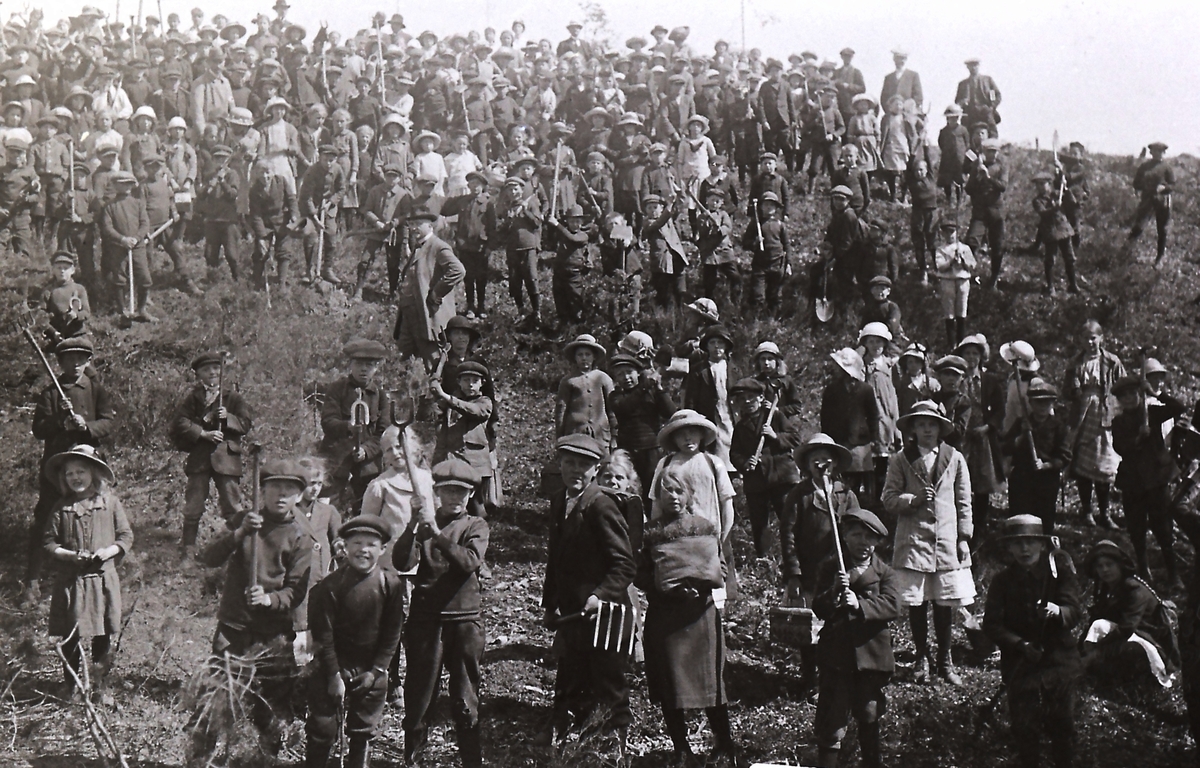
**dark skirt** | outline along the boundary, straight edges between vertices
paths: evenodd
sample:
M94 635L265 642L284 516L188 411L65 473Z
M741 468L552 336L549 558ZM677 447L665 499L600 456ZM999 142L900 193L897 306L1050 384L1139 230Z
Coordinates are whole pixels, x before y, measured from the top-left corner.
M723 677L725 654L721 616L709 594L692 599L677 600L651 594L644 627L645 669L650 700L672 709L700 709L726 704Z

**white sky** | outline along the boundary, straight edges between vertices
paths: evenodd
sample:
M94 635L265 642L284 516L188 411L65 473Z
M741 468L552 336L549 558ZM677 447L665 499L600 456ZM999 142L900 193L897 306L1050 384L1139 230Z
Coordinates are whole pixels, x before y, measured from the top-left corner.
M926 97L937 115L952 100L956 83L967 74L961 60L970 54L983 58L982 71L993 76L1003 94L1001 136L1007 140L1048 145L1056 128L1063 142L1080 139L1093 151L1135 155L1141 146L1156 139L1171 144L1170 154L1185 152L1200 155L1200 64L1195 34L1200 27L1200 2L1176 0L1005 0L1001 2L923 2L919 0L848 0L802 3L797 0L745 0L746 44L778 57L810 48L822 56L837 60L837 51L847 44L859 51L855 63L864 71L869 91L877 95L884 75L892 68L889 50L899 44L911 50L910 67L921 75ZM411 34L429 28L440 34L491 25L501 29L517 17L525 20L529 36L562 39L566 21L584 17L577 0L437 0L415 3L392 0L341 0L337 5L293 0L289 17L309 26L311 36L319 19L346 33L367 25L373 11L403 12ZM691 25L690 43L706 52L719 37L740 45L740 0L601 0L618 45L634 33L648 36L653 24ZM198 0L208 14L222 12L250 27L250 18L274 0L249 4L232 0ZM50 19L77 12L82 3L52 0L42 6ZM193 1L163 0L164 13L177 12L186 19ZM136 13L135 0L122 0L121 17ZM144 0L143 13L154 11L154 0ZM111 14L114 3L99 6Z

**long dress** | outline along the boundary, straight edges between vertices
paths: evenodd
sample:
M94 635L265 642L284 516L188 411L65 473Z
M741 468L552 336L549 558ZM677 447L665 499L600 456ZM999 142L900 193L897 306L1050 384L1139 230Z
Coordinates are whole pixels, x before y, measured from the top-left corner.
M877 423L875 445L875 455L885 458L896 445L898 434L897 423L900 413L898 398L894 382L893 370L896 360L885 355L866 362L866 383L870 385L874 394L879 417Z
M852 115L847 126L846 137L848 142L853 144L859 149L859 167L868 173L873 172L880 167L881 161L879 145L880 137L880 130L878 120L874 114L869 113Z
M911 129L903 115L884 115L881 126L881 169L898 173L906 170L912 153L912 145L908 133Z
M1082 355L1072 361L1063 390L1063 396L1072 406L1072 426L1076 431L1072 472L1075 477L1102 483L1113 483L1120 460L1112 446L1111 424L1115 409L1114 398L1111 392L1112 385L1126 373L1120 360L1110 353L1102 352L1085 359Z
M559 437L579 433L586 433L596 438L607 446L611 440L610 417L607 408L608 398L614 389L614 383L607 373L599 370L592 370L585 373L565 377L559 382L558 399L564 405Z
M120 581L116 569L117 558L111 558L97 568L85 568L73 563L57 562L49 622L49 635L67 637L75 630L82 639L119 633L122 609ZM72 551L96 552L114 544L121 546L123 556L132 549L133 533L120 500L111 492L103 491L88 498L81 499L69 497L63 500L51 519L43 538L44 549L49 553L59 546Z

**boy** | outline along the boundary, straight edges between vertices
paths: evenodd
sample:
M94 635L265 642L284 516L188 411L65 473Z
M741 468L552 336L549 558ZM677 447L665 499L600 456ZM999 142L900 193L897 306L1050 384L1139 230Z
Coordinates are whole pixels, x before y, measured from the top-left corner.
M786 362L779 347L775 342L767 340L759 343L753 353L752 358L755 370L754 377L764 385L763 398L768 402L778 399L777 409L789 419L801 413L801 392L793 377L788 375Z
M956 223L950 219L940 224L940 231L947 242L936 251L935 264L945 321L945 329L949 346L954 349L964 336L972 272L976 265L976 260L970 246L958 240Z
M290 651L297 629L293 614L307 597L311 565L312 541L295 520L295 508L308 482L302 467L296 461L284 459L266 462L261 472L263 506L227 521L227 532L206 548L203 560L210 568L226 563L225 579L217 614L217 625L212 644L213 655L244 656L257 646L289 650L286 654L272 653L258 668L260 682L251 712L252 721L259 732L259 747L266 755L277 756L282 746L283 727L290 718L292 687L297 672ZM192 738L206 739L199 731Z
M916 159L910 167L908 183L912 205L909 224L912 247L922 276L922 286L928 285L929 279L927 256L930 262L936 261L936 232L935 223L938 218L937 187L925 159Z
M73 161L69 145L58 137L58 118L51 114L47 114L38 119L38 139L30 150L30 158L39 178L42 196L39 205L40 220L36 222L38 231L43 233L56 234L58 224L63 218L66 200L65 193Z
M851 508L844 512L839 523L845 570L839 570L837 559L827 560L819 573L813 607L814 613L825 622L818 645L819 695L814 727L819 750L818 766L836 768L851 713L857 721L862 763L866 768L881 767L880 721L887 706L883 688L895 670L890 623L900 615L899 586L894 571L874 551L886 538L889 531L871 511Z
M75 269L75 257L69 251L59 251L53 255L52 266L53 281L45 292L45 305L49 318L50 328L44 332L50 345L46 351L51 352L63 339L88 335L86 325L91 316L90 305L86 288L72 280Z
M30 143L19 134L9 133L3 140L6 163L0 171L0 249L11 248L14 253L29 256L33 237L31 226L32 211L40 200L41 186L36 169L26 163Z
M410 195L401 184L405 170L397 165L388 165L382 169L383 181L371 188L360 211L367 227L365 251L357 267L357 279L352 296L356 301L361 299L372 268L379 251L391 240L394 244L401 236L396 220L399 202Z
M886 221L875 217L866 219L866 239L861 248L857 267L856 280L864 301L870 301L870 284L872 279L879 276L887 276L893 283L899 279L899 259L896 247L892 244Z
M485 166L475 154L469 148L469 139L466 133L459 132L454 135L451 145L451 151L445 155L444 160L447 175L444 194L448 198L460 196L468 192L467 174L482 171Z
M860 214L864 213L870 205L870 183L868 172L859 165L859 151L857 146L853 144L847 144L840 149L838 165L832 170L830 180L831 188L840 186L851 190L850 206Z
M786 221L789 207L790 195L788 183L780 174L776 173L777 163L777 156L772 152L764 152L759 159L759 171L751 181L748 199L747 214L752 217L756 217L760 201L765 193L770 192L776 196L776 201L782 211L782 217Z
M377 735L389 683L388 668L399 644L405 609L404 579L381 562L392 533L387 521L366 513L347 522L338 529L338 537L345 542L345 564L311 589L309 605L309 624L316 647L316 669L309 679L306 765L310 768L327 768L337 734L339 709L344 713L344 729L349 741L345 765L362 766L369 763L369 741Z
M887 325L892 334L894 340L902 344L908 341L903 329L900 306L890 299L893 283L892 279L885 275L878 275L869 279L866 285L866 293L865 302L861 317L861 321L863 325L873 322L881 322Z
M496 212L496 226L497 241L504 244L508 271L509 292L520 315L525 315L522 322L526 327L536 327L539 321L540 305L537 283L537 255L541 240L542 213L538 194L520 175L506 179ZM528 293L531 309L529 315L525 314L524 292ZM518 168L523 167L519 161Z
M457 215L457 223L455 227L455 251L465 270L465 288L467 304L466 319L486 319L486 291L488 280L489 231L494 225L495 210L487 176L476 170L466 175L467 194L447 200L442 209L443 216Z
M453 457L467 462L480 480L470 501L471 513L476 516L486 518L485 504L493 474L488 429L493 410L493 400L483 394L485 383L490 377L487 367L479 362L468 359L457 366L455 394L448 394L438 380L432 383L433 393L445 404L445 412L439 427L435 461Z
M649 161L642 175L639 193L641 202L641 209L645 211L651 197L657 196L664 201L673 201L679 188L673 171L666 165L668 148L662 143L656 143L650 146Z
M223 518L228 521L242 510L242 498L239 484L242 476L242 440L252 427L252 416L249 406L238 392L224 386L224 353L206 351L195 358L191 365L197 383L178 405L172 428L172 438L177 448L189 452L184 467L187 478L183 515L183 530L181 542L181 556L184 561L192 557L211 482L216 486L219 506Z
M1068 554L1060 550L1046 551L1049 538L1044 532L1041 520L1031 515L1014 515L1003 522L1000 541L1014 562L994 577L988 591L982 630L1000 647L1002 676L1009 705L1012 733L1022 767L1042 766L1039 753L1042 734L1048 734L1053 765L1057 768L1070 768L1073 764L1075 686L1083 668L1073 631L1083 614L1074 567Z
M751 301L756 308L761 308L765 303L768 310L774 314L780 309L783 281L789 266L790 241L787 231L779 217L781 210L780 198L774 192L768 191L762 194L751 214L752 218L742 238L742 247L752 253Z
M307 285L319 279L336 285L338 281L331 268L337 243L338 207L347 190L348 174L343 165L337 160L338 150L333 144L322 144L319 150L319 161L308 168L301 182L299 193L301 214L308 220L303 237L304 249L307 265L306 273L300 282Z
M689 261L674 220L683 202L681 198L676 198L674 206L668 207L664 198L656 194L648 194L642 201L645 216L641 229L641 238L644 242L651 271L651 279L655 289L656 302L659 306L672 312L680 301L686 289L686 271Z
M546 221L555 231L556 256L554 261L552 289L559 323L582 323L584 278L588 270L588 252L589 232L582 228L584 213L581 206L573 205L565 212L565 225L552 215Z
M136 287L136 312L132 318L146 322L158 322L157 318L148 312L149 290L152 282L145 240L149 232L149 220L145 202L131 193L136 183L134 175L127 171L119 171L111 177L115 195L103 208L99 224L106 271L112 284L118 288L119 300L127 314L132 310L127 306L130 270Z
M217 145L211 150L214 161L221 164L204 185L204 222L205 256L209 271L209 282L215 282L219 273L222 250L229 266L231 279L236 282L239 277L239 257L241 234L239 225L238 200L241 184L241 179L233 163L229 162L234 152L229 146Z
M175 206L171 180L165 169L163 158L157 154L147 154L142 157L141 162L144 175L138 187L138 194L146 204L149 226L152 232L160 229L168 222L172 222L155 239L147 244L151 249L156 245L161 245L164 251L171 259L177 273L183 284L183 290L193 294L194 284L190 276L185 257L180 249L179 238L182 230L174 225L180 218Z
M415 764L425 745L444 666L449 673L453 712L461 762L465 768L477 768L483 764L478 715L481 665L485 643L478 572L487 551L489 531L486 521L467 514L467 501L480 479L470 464L451 458L434 466L433 473L437 509L422 506L397 541L392 558L393 566L402 571L416 570L409 618L405 625L404 642L407 670L404 685L405 760L410 765Z
M1052 534L1054 529L1061 474L1071 462L1072 452L1070 429L1065 417L1055 411L1054 405L1059 393L1054 386L1039 378L1030 382L1026 396L1030 412L1014 423L1002 438L1002 446L1012 458L1012 468L1009 477L1009 508L1013 514L1031 515L1041 519L1044 530Z
M297 194L294 189L294 181L276 171L275 164L259 161L252 168L249 195L249 226L253 239L252 262L252 275L256 289L265 290L269 279L267 274L268 262L272 255L276 261L277 283L281 292L287 295L291 252L286 246L286 240L292 231L292 227L301 225Z
M1181 473L1165 444L1162 425L1184 415L1185 408L1181 401L1164 394L1156 395L1156 403L1143 402L1149 386L1135 376L1125 376L1112 386L1112 393L1117 399L1122 411L1113 419L1112 430L1113 449L1122 457L1114 484L1121 490L1131 540L1136 554L1139 577L1149 579L1146 549L1147 526L1153 532L1161 551L1168 577L1168 584L1173 588L1180 586L1173 549L1174 528L1170 514L1171 484Z
M349 362L349 374L334 381L324 389L321 412L322 441L317 451L334 469L331 477L330 496L335 499L339 493L347 493L348 503L343 507L350 516L356 513L368 484L380 472L379 459L381 451L378 440L384 430L391 401L375 382L380 363L388 355L385 346L377 341L357 338L347 343L343 349L343 355Z
M1060 252L1068 280L1068 292L1078 293L1075 270L1074 229L1063 211L1062 197L1051 188L1056 176L1042 170L1033 176L1036 193L1031 205L1039 218L1037 229L1037 243L1044 249L1043 256L1047 295L1052 296L1056 293L1053 274L1055 252Z
M767 535L772 509L781 523L784 519L784 500L800 480L800 474L791 453L801 442L800 433L783 412L778 410L773 413L765 399L766 386L757 378L743 378L730 387L729 395L740 418L734 428L729 452L732 465L741 473L756 554L760 559L767 556Z
M938 170L937 182L943 191L948 205L957 208L962 201L966 155L970 145L970 135L968 130L961 122L963 111L959 105L953 103L944 110L946 125L939 131L938 142L941 158Z
M84 163L76 161L74 169L74 188L64 202L64 212L59 224L57 235L58 247L76 253L81 282L99 296L102 287L99 283L95 254L96 231L94 225L95 218L90 187L90 168Z
M706 209L696 212L693 230L702 263L702 295L710 299L717 299L718 277L724 276L728 290L727 306L738 307L741 302L741 276L732 242L733 222L729 213L725 210L726 197L721 188L716 186L702 188L702 194Z

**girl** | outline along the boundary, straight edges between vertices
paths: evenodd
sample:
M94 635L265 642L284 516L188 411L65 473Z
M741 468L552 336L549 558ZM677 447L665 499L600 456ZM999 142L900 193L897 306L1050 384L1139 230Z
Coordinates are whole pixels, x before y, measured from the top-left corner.
M903 99L894 95L886 104L886 112L880 127L880 144L881 148L879 169L888 186L890 202L904 201L904 188L897 189L908 166L913 150L915 137L913 128L902 113Z
M901 413L893 379L896 359L886 353L887 346L892 340L892 333L885 323L873 322L864 326L859 335L860 353L864 360L866 383L871 386L875 399L878 416L873 463L876 480L875 488L880 487L886 474L888 456L898 443L897 422Z
M415 143L417 153L414 159L414 177L419 178L425 177L436 180L432 195L441 197L445 197L445 184L448 174L443 156L436 152L441 140L438 134L428 131L422 131L417 137Z
M717 154L712 139L706 135L709 129L709 119L702 115L694 115L689 118L686 126L687 136L680 141L678 149L677 162L678 173L689 199L688 208L695 208L696 200L700 190L700 184L711 175L710 163Z
M651 484L652 511L649 519L654 520L661 516L658 487L663 473L670 468L678 468L693 496L693 513L707 519L719 530L726 566L725 589L717 593L718 608L722 608L726 599L733 599L736 594L736 576L732 563L731 533L734 520L733 500L735 493L729 474L728 462L712 452L718 433L714 424L702 415L693 410L683 409L676 412L658 434L658 445L665 455L658 463Z
M648 599L644 637L649 697L660 704L674 751L673 765L689 765L694 758L688 743L688 730L684 710L704 708L714 735L714 747L708 765L723 759L732 764L736 750L732 737L723 680L725 657L721 616L713 596L723 582L726 566L716 528L711 521L695 513L695 500L683 467L667 467L658 478L655 500L660 516L647 527L638 570L637 586L646 592Z
M1094 526L1098 520L1103 527L1114 528L1108 514L1110 492L1119 461L1112 444L1111 426L1117 403L1112 393L1113 384L1126 374L1121 360L1103 348L1103 329L1097 321L1090 319L1084 324L1083 335L1084 349L1071 360L1062 390L1063 399L1071 406L1070 424L1076 431L1071 472L1077 483L1081 510L1087 523ZM1092 504L1093 488L1097 499L1098 517L1093 515Z
M854 96L852 103L854 114L850 117L846 132L846 142L848 146L857 146L859 167L869 173L875 172L880 166L880 155L879 151L880 131L878 119L874 112L875 103L871 96L864 93Z
M48 459L44 470L47 478L57 484L62 497L43 536L44 550L58 563L49 621L49 634L63 638L63 650L69 668L64 669L65 688L73 692L75 676L84 677L80 672L83 658L80 642L86 638L91 640L91 658L95 665L91 680L97 685L109 669L111 636L119 632L122 612L120 582L115 563L132 549L133 533L120 500L109 488L115 478L109 466L99 458L93 446L79 445Z
M1160 598L1136 573L1134 560L1114 542L1103 539L1093 547L1085 559L1084 570L1094 583L1095 595L1090 617L1091 625L1083 640L1083 663L1089 671L1115 681L1134 681L1145 678L1147 672L1153 673L1162 686L1169 686L1174 671L1180 667L1180 653L1174 630Z
M344 557L344 543L336 536L342 522L340 515L336 508L320 498L327 476L326 464L321 458L308 456L298 460L299 465L304 469L307 483L297 507L295 518L300 526L314 541L313 569L310 575L310 584L314 585L338 567L334 559Z
M910 624L918 658L914 681L923 682L929 678L928 622L926 604L932 600L937 650L937 675L954 686L963 683L953 667L951 656L952 609L972 604L976 593L971 571L969 541L973 533L970 480L964 456L943 440L953 426L934 401L920 401L898 422L905 435L905 448L890 458L882 499L886 511L897 516L893 562L897 573L901 602L909 607Z
M899 413L903 415L909 412L914 404L919 401L932 399L939 388L937 382L928 374L927 348L919 342L914 342L901 353L897 366L895 386L899 408Z
M575 366L575 374L562 377L560 381L555 408L556 437L579 433L590 434L612 449L612 436L616 429L615 418L608 408L609 398L614 389L614 383L607 373L596 368L596 362L606 354L606 350L591 334L582 334L564 348L564 355Z

